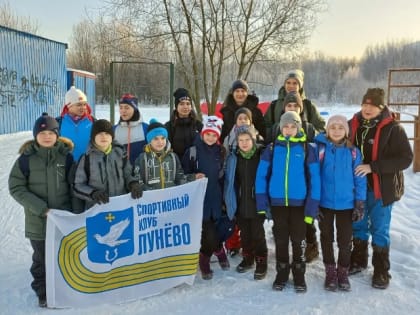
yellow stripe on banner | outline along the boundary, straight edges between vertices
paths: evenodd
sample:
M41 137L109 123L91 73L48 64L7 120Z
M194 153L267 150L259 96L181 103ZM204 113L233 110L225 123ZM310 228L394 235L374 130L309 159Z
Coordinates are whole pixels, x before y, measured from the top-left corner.
M98 273L92 271L85 267L80 259L80 254L87 247L86 238L86 228L81 228L74 231L62 239L58 255L58 264L63 277L69 286L78 291L85 293L98 293L124 287L136 285L152 281L176 277L193 275L197 272L198 257L198 253L179 255L162 258L144 263L141 263L119 267L106 272Z

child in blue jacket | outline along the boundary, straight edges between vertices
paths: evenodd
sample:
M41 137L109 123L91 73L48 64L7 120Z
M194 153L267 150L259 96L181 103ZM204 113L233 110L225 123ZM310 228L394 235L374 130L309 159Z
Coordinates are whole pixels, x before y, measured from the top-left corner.
M326 133L319 134L314 140L318 144L322 185L321 194L319 227L321 231L321 245L326 274L324 286L326 290L333 291L340 290L348 292L351 288L348 278L348 272L350 264L352 231L352 222L362 220L364 210L364 202L366 198L366 177L355 175L356 167L362 163L361 152L348 140L349 128L345 115L333 115L328 121ZM337 264L334 257L333 243L335 238L334 231L334 222L335 220L337 246L339 250Z
M274 221L273 228L276 250L276 263L277 275L273 285L273 290L283 290L288 280L290 269L292 270L295 292L306 292L305 272L306 266L304 252L305 244L306 226L305 222L310 224L317 217L320 195L319 161L314 146L306 142L306 136L302 128L302 123L299 115L293 111L282 114L280 121L280 127L281 133L275 140L272 145L268 146L263 153L256 173L256 198L258 211L268 211L271 207L271 215ZM289 259L289 238L292 242L293 258L291 266Z

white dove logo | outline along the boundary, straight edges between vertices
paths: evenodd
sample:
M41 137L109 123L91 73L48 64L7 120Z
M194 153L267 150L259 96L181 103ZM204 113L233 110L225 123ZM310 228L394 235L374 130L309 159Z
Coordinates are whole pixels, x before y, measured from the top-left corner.
M103 236L99 234L95 234L94 236L98 243L106 245L110 247L115 247L120 245L121 244L128 242L130 239L117 240L120 238L124 231L129 225L130 221L127 217L126 219L119 222L111 226L108 233Z

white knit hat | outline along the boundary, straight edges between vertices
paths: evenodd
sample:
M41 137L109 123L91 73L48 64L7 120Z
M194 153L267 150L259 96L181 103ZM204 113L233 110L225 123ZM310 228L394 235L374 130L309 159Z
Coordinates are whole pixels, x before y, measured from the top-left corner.
M76 86L71 86L69 90L66 92L65 97L65 105L68 107L81 102L87 102L87 98L85 94L80 90L76 88L74 87Z
M208 132L212 132L216 134L219 138L221 134L222 124L223 126L223 120L216 116L209 116L203 115L203 127L201 132L201 136L202 135Z

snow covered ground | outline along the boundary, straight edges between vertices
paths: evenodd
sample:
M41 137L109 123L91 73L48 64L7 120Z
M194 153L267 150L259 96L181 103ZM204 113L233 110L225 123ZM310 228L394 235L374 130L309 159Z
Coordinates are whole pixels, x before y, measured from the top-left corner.
M308 265L306 276L309 291L305 294L296 294L291 285L283 292L275 292L270 288L275 276L274 244L271 231L271 223L265 223L269 252L269 269L266 279L259 281L253 280L253 272L239 274L235 272L235 267L240 261L240 256L230 259L231 267L230 271L222 271L216 262L212 264L214 279L205 281L198 275L193 286L184 285L170 290L161 295L118 305L96 305L86 309L74 309L54 310L58 314L202 314L341 314L419 314L420 294L420 174L414 174L411 167L405 173L406 192L402 200L394 205L391 229L391 269L392 279L389 288L383 291L371 288L372 266L360 274L351 277L352 291L348 293L328 292L323 289L324 271L321 258ZM34 294L30 287L31 277L29 271L32 250L28 240L24 238L24 210L9 196L7 183L10 169L17 156L18 149L23 142L32 137L32 132L22 132L9 135L0 135L0 172L0 200L3 205L0 217L0 314L46 314L54 311L39 308ZM153 117L165 122L169 116L168 108L147 107L140 109L146 122ZM319 109L330 114L341 113L349 117L360 107L335 107ZM106 106L98 106L96 112L97 118L109 118L109 112ZM407 133L412 135L412 126L407 126Z

